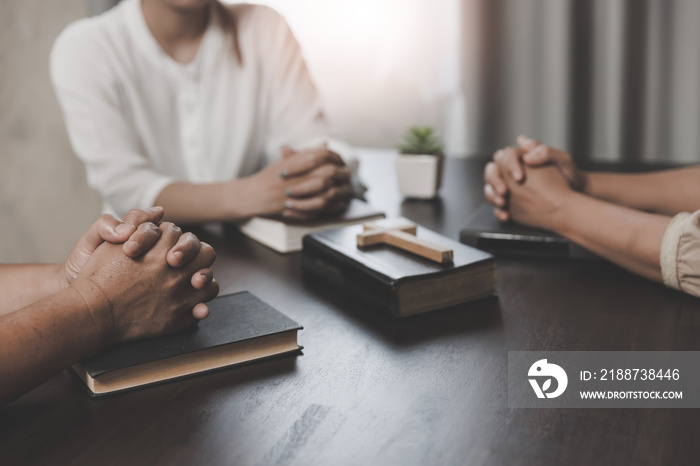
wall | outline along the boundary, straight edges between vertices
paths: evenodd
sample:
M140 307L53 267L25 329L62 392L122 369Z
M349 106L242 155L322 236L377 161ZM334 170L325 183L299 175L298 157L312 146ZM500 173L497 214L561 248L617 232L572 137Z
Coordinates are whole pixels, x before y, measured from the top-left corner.
M0 5L0 263L15 262L57 262L63 260L80 234L87 228L100 212L99 196L87 187L83 166L71 151L58 105L53 93L48 74L48 59L53 40L66 25L88 13L88 2L84 0L43 1L39 0L1 0Z
M272 7L285 17L301 46L310 71L324 102L324 109L336 134L355 146L391 148L400 141L407 128L414 125L431 125L444 137L449 155L465 154L467 145L463 113L465 108L460 86L460 10L469 7L474 0L333 0L223 0L228 3L261 3Z

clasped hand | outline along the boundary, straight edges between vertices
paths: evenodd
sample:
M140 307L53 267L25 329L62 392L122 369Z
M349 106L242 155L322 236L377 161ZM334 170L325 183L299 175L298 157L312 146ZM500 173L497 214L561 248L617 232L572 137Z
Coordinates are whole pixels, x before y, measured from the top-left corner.
M529 226L551 230L556 230L560 212L567 207L567 197L576 191L584 191L586 183L586 175L577 169L571 157L567 152L552 148L524 136L519 136L517 147L507 147L496 152L492 161L486 165L484 173L484 196L494 207L494 216L502 222L511 220Z
M159 223L163 216L163 208L154 208L130 211L121 222L109 214L102 215L77 242L60 272L58 278L62 288L68 287L77 291L86 303L97 329L108 342L124 341L173 332L187 327L208 316L209 310L205 302L214 298L218 293L219 287L210 268L215 259L214 249L191 233L184 233L174 224L167 222Z
M323 145L319 148L297 152L287 147L282 149L283 157L278 161L269 165L251 178L254 183L249 192L258 199L257 213L262 215L279 214L289 218L305 219L345 211L352 196L351 173L340 156Z

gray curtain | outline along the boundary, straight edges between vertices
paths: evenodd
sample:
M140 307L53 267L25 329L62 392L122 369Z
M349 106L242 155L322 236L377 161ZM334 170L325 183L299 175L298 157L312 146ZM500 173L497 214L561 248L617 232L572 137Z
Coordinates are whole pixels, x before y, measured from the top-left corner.
M569 150L579 159L598 160L700 162L700 0L465 0L462 8L463 46L462 84L467 107L468 152L488 152L513 142L517 134L524 133Z

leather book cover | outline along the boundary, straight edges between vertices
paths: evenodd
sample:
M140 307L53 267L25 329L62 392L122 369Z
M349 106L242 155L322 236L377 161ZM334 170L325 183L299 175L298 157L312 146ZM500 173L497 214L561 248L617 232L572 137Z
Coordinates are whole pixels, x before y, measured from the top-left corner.
M497 254L520 256L559 258L570 258L594 260L599 260L599 257L556 233L524 226L510 222L504 223L497 220L493 215L493 207L487 203L483 203L471 214L467 221L467 225L460 233L460 241L465 244Z
M450 274L457 269L465 268L493 260L493 256L488 253L460 243L423 227L418 226L417 236L428 241L453 249L454 253L453 261L449 263L438 263L391 246L379 245L361 249L357 247L357 234L363 231L362 224L310 234L304 237L304 253L310 252L314 250L325 249L325 254L331 254L342 262L353 264L375 278L386 283L392 283L407 278Z
M303 328L296 322L250 293L245 291L218 297L209 303L210 315L195 327L172 335L152 339L136 341L108 348L104 351L82 362L82 366L92 378L111 371L237 342Z

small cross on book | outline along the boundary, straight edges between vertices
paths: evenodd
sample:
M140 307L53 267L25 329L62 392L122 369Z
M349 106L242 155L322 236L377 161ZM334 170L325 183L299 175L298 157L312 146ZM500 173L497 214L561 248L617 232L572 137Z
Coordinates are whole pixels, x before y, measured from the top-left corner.
M384 220L384 221L363 223L364 232L357 234L357 247L362 248L368 246L380 244L386 244L412 253L421 256L439 263L445 263L452 262L453 258L453 250L424 240L416 236L417 229L415 224L404 222L398 223Z

